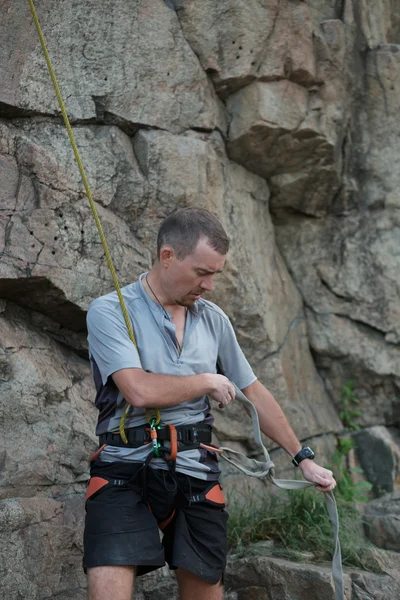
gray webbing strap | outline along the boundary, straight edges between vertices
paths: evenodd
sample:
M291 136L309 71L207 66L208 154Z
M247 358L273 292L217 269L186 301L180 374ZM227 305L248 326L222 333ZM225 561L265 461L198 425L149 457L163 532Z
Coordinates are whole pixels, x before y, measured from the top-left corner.
M250 400L243 394L239 388L235 384L236 399L247 408L250 413L252 419L254 439L265 457L263 461L251 459L240 453L226 447L220 447L221 455L224 460L233 465L247 475L259 478L266 477L271 483L280 488L290 490L298 490L316 486L311 482L303 480L291 480L275 479L275 468L274 464L270 459L269 454L262 441L258 415L254 406ZM332 572L335 588L335 600L345 600L344 591L344 584L341 557L341 551L339 539L339 521L336 502L332 491L324 494L327 504L328 513L333 526L335 546L332 562Z

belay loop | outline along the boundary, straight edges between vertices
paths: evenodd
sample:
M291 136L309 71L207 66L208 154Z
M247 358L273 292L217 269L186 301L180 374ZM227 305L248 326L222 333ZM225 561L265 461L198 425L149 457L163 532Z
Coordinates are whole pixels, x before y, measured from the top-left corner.
M75 157L95 221L120 304L130 339L137 349L137 345L131 322L126 307L115 270L85 172L57 81L36 12L33 0L28 1L46 62ZM263 446L257 413L254 406L236 386L236 399L248 409L252 418L254 438L264 457L264 461L257 461L225 447L215 450L221 453L222 458L248 475L256 477L267 477L270 482L278 487L291 490L315 486L309 481L284 480L274 479L274 464L270 459L267 449ZM336 502L332 492L327 492L325 496L329 515L334 528L335 544L335 550L332 563L332 570L335 586L335 600L345 600L344 591L344 586L339 539L339 523ZM161 420L159 408L153 408L156 417L152 417L151 410L146 410L146 416L151 429L155 434L155 441L152 437L154 451L159 451L157 439L157 429ZM124 443L128 443L125 431L125 422L132 405L127 404L123 412L120 423L119 431ZM173 426L169 425L175 448L168 460L174 460L176 455L176 430ZM212 450L212 446L207 448Z

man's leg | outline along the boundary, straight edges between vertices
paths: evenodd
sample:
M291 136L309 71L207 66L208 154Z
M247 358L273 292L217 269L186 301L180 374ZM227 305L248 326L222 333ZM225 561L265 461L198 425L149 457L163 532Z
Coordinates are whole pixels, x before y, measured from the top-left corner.
M211 584L207 583L192 573L182 568L177 568L176 573L179 589L179 594L180 600L223 600L223 586L220 582L216 584Z
M109 463L98 460L91 465L91 479L89 483L84 535L84 549L83 566L88 578L88 600L131 600L133 589L135 570L134 565L143 566L144 571L164 566L165 562L164 551L160 541L157 521L142 497L142 484L134 476L142 465L116 462ZM122 485L123 480L128 483Z
M125 566L103 566L99 567L87 568L88 592L88 600L131 600L133 591L134 581L135 567Z
M226 564L227 544L227 522L228 516L224 509L225 505L221 489L218 482L209 482L178 473L178 499L174 518L164 530L163 542L166 559L171 568L176 569L177 578L181 600L223 600L223 586L221 582Z

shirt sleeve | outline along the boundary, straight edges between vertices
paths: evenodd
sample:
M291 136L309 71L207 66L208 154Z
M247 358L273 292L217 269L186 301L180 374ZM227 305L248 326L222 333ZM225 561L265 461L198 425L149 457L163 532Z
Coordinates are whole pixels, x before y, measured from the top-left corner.
M249 364L238 342L233 328L229 318L219 346L218 355L218 364L222 373L242 390L256 381L257 378Z
M116 309L108 304L96 302L89 307L87 318L89 353L94 359L101 374L103 385L105 385L109 376L116 371L126 368L142 368L138 352L135 346L129 336L125 321L120 308Z

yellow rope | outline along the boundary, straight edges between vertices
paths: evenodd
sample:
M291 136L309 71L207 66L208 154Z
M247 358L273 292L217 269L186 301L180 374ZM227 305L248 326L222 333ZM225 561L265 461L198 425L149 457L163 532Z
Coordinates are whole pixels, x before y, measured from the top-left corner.
M136 348L137 346L131 322L126 307L115 270L103 230L92 195L88 181L75 140L64 103L53 68L37 15L33 0L28 0L43 52L64 121L83 182L87 198L88 198L100 237L104 250L107 261L113 280L116 289L129 336ZM126 444L128 441L125 432L125 422L131 405L127 403L120 421L120 435ZM159 410L155 407L154 411L156 416L156 426L160 423L161 418ZM146 409L146 414L149 424L152 419L150 410Z

